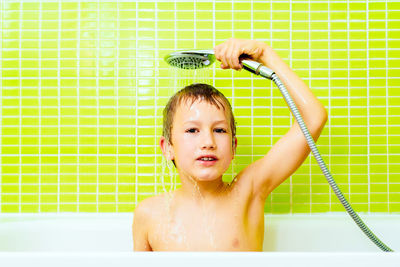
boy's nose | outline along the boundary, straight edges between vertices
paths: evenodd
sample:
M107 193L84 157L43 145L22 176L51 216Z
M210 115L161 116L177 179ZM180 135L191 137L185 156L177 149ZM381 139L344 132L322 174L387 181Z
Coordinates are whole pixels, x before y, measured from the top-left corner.
M214 149L215 148L214 144L203 144L202 148L205 149Z
M202 148L205 149L214 149L216 146L214 138L212 134L205 134L205 135L202 141Z

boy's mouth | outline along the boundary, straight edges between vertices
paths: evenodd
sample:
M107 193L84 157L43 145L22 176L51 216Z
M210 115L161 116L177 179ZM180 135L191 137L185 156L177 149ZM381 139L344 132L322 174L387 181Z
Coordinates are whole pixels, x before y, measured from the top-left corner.
M197 160L204 161L216 161L217 159L217 157L213 155L203 155L205 156L201 156L197 158Z
M207 156L202 156L197 158L197 161L202 165L200 166L208 167L212 166L217 163L218 158L216 156L210 155L205 155Z
M198 156L197 161L198 161L204 166L210 166L215 164L215 162L219 159L216 156L212 155L204 155L199 157Z

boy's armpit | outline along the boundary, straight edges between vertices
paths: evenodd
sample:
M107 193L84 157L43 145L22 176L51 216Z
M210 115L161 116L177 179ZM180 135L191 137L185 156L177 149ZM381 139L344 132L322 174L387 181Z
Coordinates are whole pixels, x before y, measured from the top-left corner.
M271 148L265 156L252 163L243 171L245 175L251 177L254 196L264 201L273 190L282 183L296 171L305 160L309 154L310 150L305 138L296 121L291 129ZM321 123L322 126L318 128L314 127L308 129L316 142L322 130L324 123Z
M148 239L149 219L148 214L149 216L149 208L145 201L141 201L136 207L134 213L134 217L132 226L133 242L134 251L153 251L149 243Z

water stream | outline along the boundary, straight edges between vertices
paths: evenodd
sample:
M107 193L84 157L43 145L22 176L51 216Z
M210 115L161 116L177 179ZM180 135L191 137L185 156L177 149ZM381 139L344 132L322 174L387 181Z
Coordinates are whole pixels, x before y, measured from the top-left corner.
M162 160L161 183L163 191L166 195L165 201L167 216L167 225L165 234L163 236L163 240L167 247L170 243L169 235L176 243L183 246L188 250L190 249L187 240L187 232L183 223L174 219L173 202L177 185L182 185L177 180L176 170L172 163L168 163L164 158ZM167 90L169 98L176 92L186 86L195 83L205 83L212 84L212 68L199 69L193 70L188 70L170 67L169 70L169 77L171 77ZM216 248L215 243L215 239L211 231L212 227L215 227L216 215L207 212L204 200L197 182L195 179L191 178L195 190L193 190L193 200L200 197L203 222L205 226L205 231L213 248ZM166 174L164 169L168 169L168 182L165 181ZM196 196L196 191L200 195ZM167 189L166 184L170 187Z

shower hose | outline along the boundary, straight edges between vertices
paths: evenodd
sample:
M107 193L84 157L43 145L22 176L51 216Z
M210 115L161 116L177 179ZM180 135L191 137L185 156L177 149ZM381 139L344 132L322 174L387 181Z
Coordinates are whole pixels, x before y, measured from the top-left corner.
M292 113L299 125L313 154L318 163L319 166L331 187L343 206L362 231L367 235L369 239L373 242L382 250L386 252L392 252L394 251L387 246L370 230L353 209L341 191L338 187L325 163L319 152L315 143L309 131L294 102L283 83L275 73L271 73L273 74L268 78L272 80L276 85L279 89Z

